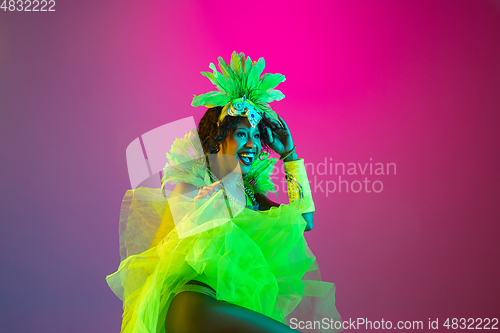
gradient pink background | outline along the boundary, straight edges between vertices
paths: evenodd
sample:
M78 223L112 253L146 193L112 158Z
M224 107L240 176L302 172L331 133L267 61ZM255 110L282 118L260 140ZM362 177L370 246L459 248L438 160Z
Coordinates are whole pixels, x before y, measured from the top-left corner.
M118 268L118 221L121 198L129 186L124 149L136 137L166 123L193 115L198 122L205 109L190 107L191 97L212 89L208 80L200 75L219 55L227 59L233 50L266 59L266 72L284 74L288 80L279 87L287 97L274 108L288 122L300 157L317 165L326 159L347 163L397 163L397 175L368 177L384 182L382 193L316 193L315 229L305 235L319 262L325 280L337 283L337 308L344 319L422 320L456 318L499 317L500 303L499 235L500 51L500 0L340 1L265 1L245 2L223 1L56 1L56 13L0 12L0 143L1 169L0 294L0 324L4 332L119 332L121 321L121 301L108 289L104 277ZM364 180L363 176L351 176L350 180ZM337 177L317 176L324 181Z

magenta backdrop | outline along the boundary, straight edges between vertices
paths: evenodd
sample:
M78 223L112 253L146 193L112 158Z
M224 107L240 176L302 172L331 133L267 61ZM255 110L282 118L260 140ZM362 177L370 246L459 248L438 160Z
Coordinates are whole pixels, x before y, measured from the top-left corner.
M118 332L121 324L121 303L105 284L105 276L118 268L118 221L121 198L129 185L125 159L125 147L139 135L169 122L193 115L198 122L205 109L190 107L191 97L212 89L208 80L200 75L219 55L227 59L233 50L266 59L266 71L283 73L288 80L279 87L287 97L274 108L289 123L299 156L308 161L316 205L315 229L305 235L319 262L325 280L337 283L337 306L344 319L422 320L426 328L430 319L463 318L498 317L500 308L499 215L500 5L499 0L339 1L259 1L253 2L215 1L56 1L55 12L47 13L0 11L0 145L2 160L0 312L2 332ZM372 163L374 172L342 176L354 188L338 190L339 174L322 174L325 163ZM375 175L376 163L396 163L389 175ZM363 181L374 184L376 192L366 193Z

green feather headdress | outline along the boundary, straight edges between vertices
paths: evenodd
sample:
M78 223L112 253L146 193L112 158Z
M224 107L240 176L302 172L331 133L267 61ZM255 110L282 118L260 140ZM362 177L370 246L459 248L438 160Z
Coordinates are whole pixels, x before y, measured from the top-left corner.
M252 126L256 126L263 113L265 113L274 119L278 119L276 113L270 108L269 103L273 101L279 101L285 97L281 91L274 89L278 84L285 81L285 77L281 74L262 74L265 66L265 61L263 57L257 61L252 62L249 56L245 58L244 53L239 53L233 52L229 66L222 57L218 57L220 73L217 70L214 64L210 63L209 67L214 72L201 72L202 75L207 77L218 89L198 96L195 95L191 104L193 106L204 106L209 107L224 106L219 119L219 123L223 120L226 115L237 116L247 116Z

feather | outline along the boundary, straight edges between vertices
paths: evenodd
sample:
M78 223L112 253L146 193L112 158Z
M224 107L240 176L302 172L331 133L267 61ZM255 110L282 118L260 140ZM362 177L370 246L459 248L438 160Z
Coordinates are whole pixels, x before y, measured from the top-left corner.
M218 72L214 64L212 63L211 62L209 66L213 71L213 76L216 82L217 83L214 83L218 88L221 91L226 92L230 89L228 83L226 79L222 74Z
M221 58L223 57L219 57L218 59L221 70L223 72L226 79L228 89L226 90L227 94L233 98L237 98L236 96L240 89L241 81L234 72L232 68Z
M206 164L200 140L196 129L193 129L184 136L183 138L175 140L171 147L170 154L166 153L167 161L164 169L164 175L162 179L163 186L166 182L171 182L175 183L184 182L192 184L199 188L209 184L206 181L207 177Z
M240 51L239 56L240 61L239 59L240 66L238 70L238 76L243 79L245 75L244 74L245 56L243 52L241 52Z
M222 57L218 57L219 65L219 69L220 67L221 71L225 77L229 78L230 74L228 73L231 71L229 67L226 63Z
M211 83L217 86L217 87L220 91L223 90L220 85L217 79L214 74L215 73L205 72L201 72L201 74L209 79Z
M274 120L278 120L278 117L276 113L269 105L265 103L259 102L260 106L260 109Z
M244 69L244 73L246 74L246 77L252 66L252 62L250 57L248 55L245 61Z
M237 52L233 52L232 56L231 57L231 62L230 66L234 73L239 77L240 77L239 74L241 67L241 59Z
M247 86L249 90L253 90L257 88L258 86L260 76L262 73L265 67L265 62L264 58L260 58L257 62L257 64L253 66L251 70L248 75L248 77Z
M247 87L248 77L248 75L252 68L252 64L251 59L250 57L247 57L244 63L243 70L242 81L242 85L243 87Z
M269 153L265 152L261 152L257 157L252 164L250 171L245 176L245 183L254 183L252 185L254 193L261 193L266 194L270 191L274 192L276 196L276 191L275 186L271 179L271 175L274 169L277 159L275 158L269 158Z
M253 103L260 111L270 114L276 120L276 113L269 108L267 103L280 100L284 98L284 94L274 88L284 81L285 77L280 74L263 74L265 66L265 61L263 57L254 62L242 52L238 54L235 50L231 55L230 63L226 63L222 57L218 57L220 73L214 64L210 63L209 68L214 72L202 72L217 88L219 90L193 97L192 106L223 106L230 102L241 98L245 95L249 101Z
M219 66L224 69L224 75L228 78L234 79L236 78L233 70L230 65L230 64L225 62L222 57L219 57Z
M216 91L212 91L198 96L195 95L191 104L193 106L205 106L210 107L224 105L228 103L231 99L228 96L228 95L222 92Z
M263 79L261 83L259 88L259 92L265 93L269 91L267 90L273 89L278 85L283 82L285 81L285 76L281 74L267 74Z
M269 103L273 101L277 101L281 100L286 96L280 91L275 89L263 95L260 99L261 101L265 103Z

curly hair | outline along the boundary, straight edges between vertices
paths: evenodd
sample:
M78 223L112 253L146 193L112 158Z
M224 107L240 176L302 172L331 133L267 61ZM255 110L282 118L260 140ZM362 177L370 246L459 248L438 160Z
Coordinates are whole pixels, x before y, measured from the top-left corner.
M217 123L222 110L222 106L216 106L218 107L209 108L200 121L198 127L198 131L202 146L205 155L218 153L221 145L226 139L235 129L238 123L246 117L236 116L226 116L220 125L218 127ZM266 151L270 151L269 143L265 134L266 128L264 121L260 121L258 127L261 134L260 138L262 150Z

